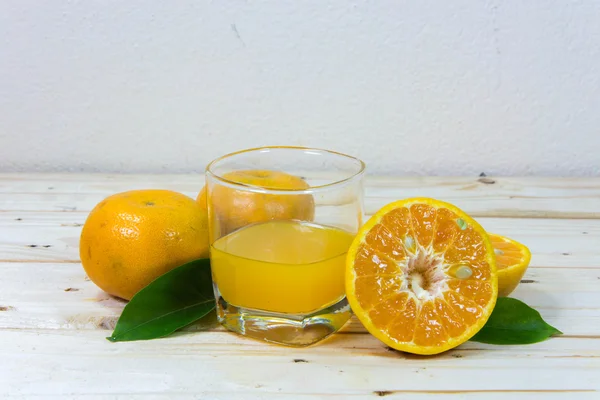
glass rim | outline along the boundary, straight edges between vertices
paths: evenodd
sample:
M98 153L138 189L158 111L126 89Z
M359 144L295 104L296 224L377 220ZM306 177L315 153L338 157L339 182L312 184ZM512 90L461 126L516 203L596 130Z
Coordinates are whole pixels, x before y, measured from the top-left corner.
M297 146L263 146L259 147L249 148L223 155L213 160L206 166L205 171L206 175L209 175L215 179L221 184L232 188L254 192L274 194L310 194L331 189L341 185L348 184L364 175L366 168L365 162L356 157L335 151L321 148ZM212 169L216 164L224 160L238 155L265 150L278 150L276 149L292 150L311 151L320 152L335 156L344 158L350 161L357 163L359 168L356 172L351 173L345 178L321 185L310 186L305 189L271 189L259 186L248 184L227 179L214 172Z

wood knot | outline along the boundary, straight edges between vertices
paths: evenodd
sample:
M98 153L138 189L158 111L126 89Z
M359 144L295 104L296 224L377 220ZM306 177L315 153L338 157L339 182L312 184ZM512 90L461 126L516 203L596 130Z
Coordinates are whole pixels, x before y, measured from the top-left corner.
M101 329L110 330L114 330L117 322L117 319L113 317L102 317L97 321L96 326L97 328Z
M381 397L387 396L393 394L393 391L384 390L378 391L380 390L372 392L376 395L376 396Z
M487 177L483 177L478 179L478 182L485 184L495 184L496 182L495 180Z

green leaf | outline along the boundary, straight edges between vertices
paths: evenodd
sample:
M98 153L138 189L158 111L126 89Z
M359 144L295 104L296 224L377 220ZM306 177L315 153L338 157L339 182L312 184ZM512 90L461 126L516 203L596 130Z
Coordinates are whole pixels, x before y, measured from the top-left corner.
M466 229L468 225L467 224L463 219L459 218L456 221L461 230L465 230Z
M137 293L125 307L119 319L112 335L106 339L113 342L154 339L166 336L204 317L214 309L215 305L209 259L199 259L183 265L172 270L159 277Z
M545 340L553 335L562 334L559 330L546 323L541 316L540 313L517 299L505 297L497 298L495 307L490 317L482 329L470 340L485 343L503 345L528 344L540 342Z

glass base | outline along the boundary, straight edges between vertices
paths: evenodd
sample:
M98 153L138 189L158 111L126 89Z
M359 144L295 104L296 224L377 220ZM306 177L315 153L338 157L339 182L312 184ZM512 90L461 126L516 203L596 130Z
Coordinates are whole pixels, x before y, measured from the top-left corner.
M218 320L226 329L251 338L288 346L303 347L311 345L324 339L342 328L352 315L350 307L345 296L338 302L328 307L309 314L284 314L244 308L229 304L219 295L216 307Z

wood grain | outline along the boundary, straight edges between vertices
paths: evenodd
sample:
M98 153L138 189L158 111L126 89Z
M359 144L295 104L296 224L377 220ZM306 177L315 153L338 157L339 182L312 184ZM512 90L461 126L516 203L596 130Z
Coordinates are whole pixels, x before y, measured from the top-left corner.
M366 211L370 214L393 200L416 196L431 197L451 202L475 217L505 217L595 219L600 218L600 178L553 178L471 177L376 177L368 176L366 180ZM157 175L49 174L0 174L0 192L2 196L2 210L25 211L71 211L87 213L96 204L109 194L132 189L159 188L175 190L195 198L204 182L203 174L188 175Z
M600 267L600 224L600 220L498 218L478 217L478 222L488 231L509 236L526 244L533 253L532 265L550 267L574 266L583 267ZM19 261L23 262L44 261L77 262L79 258L78 252L79 234L88 214L72 212L22 212L8 211L0 214L0 225L4 233L0 237L0 262Z
M517 178L437 177L369 177L366 187L366 202L368 214L396 199L414 196L427 196L447 200L470 212L487 230L509 236L526 244L533 253L530 269L513 295L538 309L547 321L563 331L565 335L527 346L493 346L470 342L436 357L417 357L389 350L353 318L339 333L322 343L303 350L259 343L224 331L213 319L191 326L167 339L112 344L106 340L125 303L107 295L86 278L78 257L78 238L87 214L96 203L112 193L137 188L164 188L180 191L194 198L203 182L203 175L13 174L0 174L0 385L0 398L120 399L154 398L159 399L371 399L383 397L387 399L507 399L598 399L600 393L600 179Z
M0 312L0 328L25 329L35 329L39 327L58 329L113 329L123 307L124 302L105 294L86 278L83 270L79 264L52 263L0 263L3 278L0 282L0 306L11 307L11 312ZM546 269L533 266L528 269L524 279L526 283L522 283L512 295L524 301L537 309L547 321L569 335L590 335L599 334L600 320L600 268L592 269L571 267ZM366 332L358 321L352 320L342 332L362 333ZM191 330L204 329L203 327L190 327Z
M593 393L598 390L596 360L590 356L600 356L600 341L587 341L583 347L577 339L557 339L523 348L490 346L470 343L440 356L426 358L406 355L388 350L369 335L339 335L310 349L294 349L268 345L225 333L206 333L194 335L176 335L170 338L146 342L110 343L104 339L105 333L96 331L40 330L36 332L4 330L0 334L0 351L14 368L5 375L10 391L27 395L40 395L59 392L73 394L98 393L105 394L139 392L201 393L207 391L224 396L230 393L258 394L263 393L278 393L314 395L336 394L372 396L377 391L430 395L472 393L550 393L554 392ZM65 387L64 382L84 382L88 384ZM8 345L18 343L17 350ZM547 358L547 356L566 356L562 358ZM583 354L588 358L576 357Z

